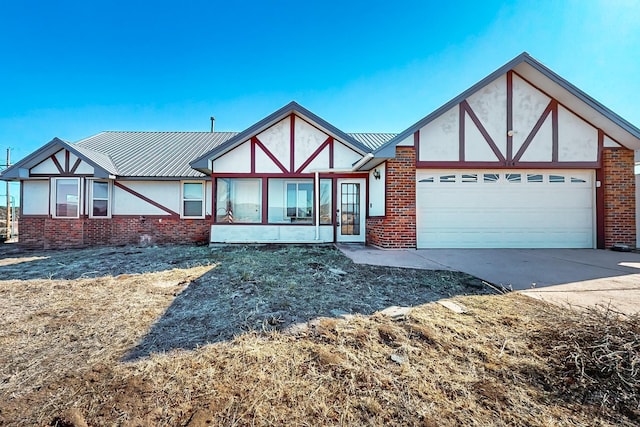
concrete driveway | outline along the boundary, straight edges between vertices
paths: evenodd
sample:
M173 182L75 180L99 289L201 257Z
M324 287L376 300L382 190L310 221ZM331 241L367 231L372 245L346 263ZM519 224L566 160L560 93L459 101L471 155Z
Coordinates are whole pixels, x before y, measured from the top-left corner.
M359 245L338 244L339 248L356 263L414 268L462 271L482 279L492 284L521 291L530 296L550 301L566 303L576 306L605 305L628 314L640 311L640 254L588 249L451 249L385 250Z

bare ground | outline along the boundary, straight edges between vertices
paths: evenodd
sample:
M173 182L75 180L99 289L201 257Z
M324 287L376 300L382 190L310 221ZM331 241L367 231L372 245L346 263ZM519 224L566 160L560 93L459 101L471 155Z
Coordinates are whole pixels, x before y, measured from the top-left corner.
M21 252L4 245L0 267L0 425L319 425L632 425L638 420L636 392L638 357L637 330L606 342L628 347L627 359L615 359L631 388L610 379L606 390L592 373L587 388L575 367L562 360L577 360L569 338L580 337L580 346L589 346L589 334L571 332L583 323L581 316L517 295L463 296L488 292L477 279L464 274L354 265L332 246L194 247L102 248L85 250ZM376 312L391 305L414 306L408 316L394 320ZM466 307L466 314L457 314L431 302L447 296ZM627 324L610 329L619 336ZM619 355L615 345L608 353Z

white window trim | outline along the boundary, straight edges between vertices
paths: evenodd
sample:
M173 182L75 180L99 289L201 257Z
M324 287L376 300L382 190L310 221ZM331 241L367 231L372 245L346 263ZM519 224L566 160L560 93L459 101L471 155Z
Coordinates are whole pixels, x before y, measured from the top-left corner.
M88 210L89 218L102 219L112 219L112 199L113 201L112 192L112 183L110 180L98 179L87 179L88 185ZM107 212L107 216L93 216L93 204L94 200L93 193L93 182L106 182L108 185ZM99 200L104 200L103 198Z
M297 216L298 208L297 204L298 200L298 184L311 184L313 193L315 190L313 187L313 181L303 180L286 180L284 187L284 218L290 218L309 219L313 221L314 217L313 213L315 208L315 194L313 195L312 200L312 211L310 216L305 216L301 217ZM296 184L296 216L288 216L288 193L287 188L289 184Z
M180 214L181 218L190 219L205 219L206 199L206 181L187 180L185 181L180 181ZM188 216L184 214L184 204L185 200L184 195L184 184L200 184L202 189L201 200L201 215L197 216ZM193 201L196 199L187 199Z
M57 219L79 219L83 213L84 208L83 197L83 180L78 177L61 177L51 178L50 199L50 213L52 218ZM69 179L73 179L77 181L78 195L78 207L76 216L57 216L57 180L67 180Z

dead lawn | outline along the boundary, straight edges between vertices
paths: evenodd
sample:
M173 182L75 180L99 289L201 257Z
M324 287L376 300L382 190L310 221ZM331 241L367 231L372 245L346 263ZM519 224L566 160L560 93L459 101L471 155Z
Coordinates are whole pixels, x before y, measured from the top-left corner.
M0 425L309 425L633 425L638 422L638 341L637 318L625 324L610 318L584 323L584 314L570 312L518 295L463 296L486 292L475 278L459 273L423 271L354 265L332 247L263 246L255 248L238 246L214 250L204 247L112 248L51 252L4 253L0 266ZM610 324L607 352L619 366L605 382L589 371L589 384L579 370L597 363L577 356L571 347L583 349L592 344L582 324ZM377 312L391 305L415 306L407 318L394 320ZM466 306L466 314L456 314L431 301L448 297ZM611 377L622 374L629 387ZM572 358L583 365L565 363ZM626 346L627 355L616 353Z

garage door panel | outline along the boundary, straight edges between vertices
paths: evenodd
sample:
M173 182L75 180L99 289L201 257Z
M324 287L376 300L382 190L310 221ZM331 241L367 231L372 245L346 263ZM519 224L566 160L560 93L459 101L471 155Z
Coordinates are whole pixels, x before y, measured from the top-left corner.
M574 242L572 247L580 248L591 247L591 239L585 237L584 231L577 230L564 232L559 232L555 230L525 231L518 229L484 229L480 232L476 229L446 229L436 230L422 229L421 236L431 242L438 242L437 248L558 248L567 248L567 242Z
M418 247L469 248L487 247L492 248L593 248L594 198L593 171L457 171L417 171L417 225ZM478 177L476 181L464 182L463 176ZM489 182L482 179L485 174L490 178ZM519 181L508 181L515 178Z

